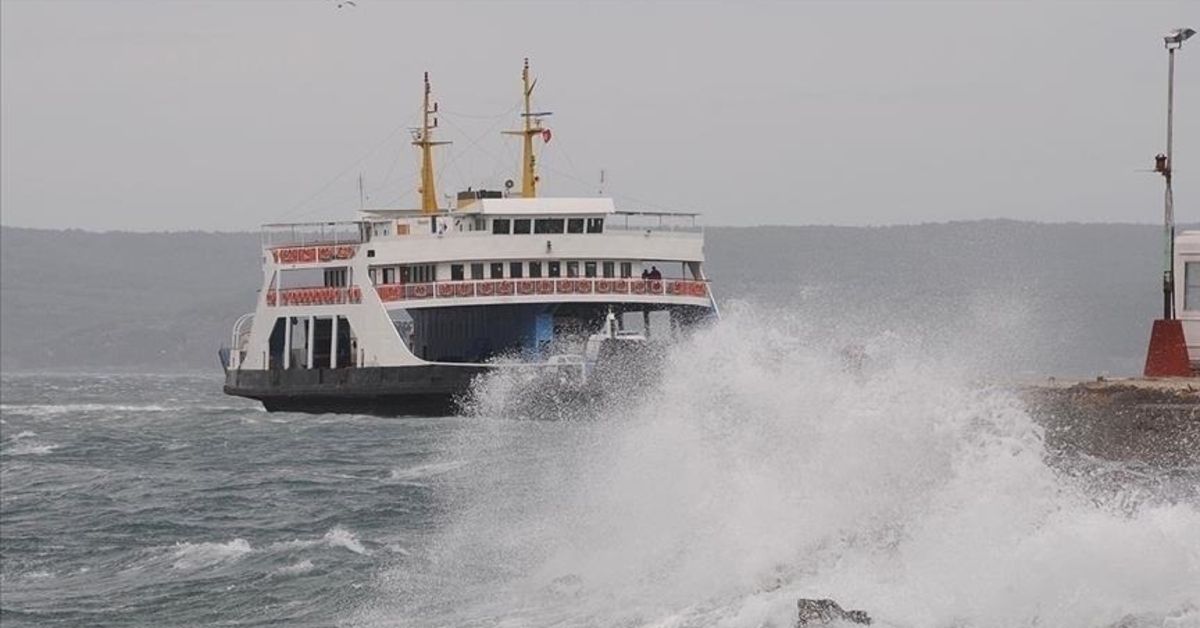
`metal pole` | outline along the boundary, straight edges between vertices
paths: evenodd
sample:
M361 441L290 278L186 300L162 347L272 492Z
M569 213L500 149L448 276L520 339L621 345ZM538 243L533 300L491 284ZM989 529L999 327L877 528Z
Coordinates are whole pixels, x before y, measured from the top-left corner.
M1164 208L1164 224L1166 241L1163 278L1164 304L1164 319L1170 320L1175 318L1173 292L1174 294L1174 278L1173 274L1175 227L1173 212L1172 175L1173 164L1172 160L1173 144L1173 93L1175 50L1168 45L1169 66L1168 77L1167 136L1166 166L1162 173L1165 179Z

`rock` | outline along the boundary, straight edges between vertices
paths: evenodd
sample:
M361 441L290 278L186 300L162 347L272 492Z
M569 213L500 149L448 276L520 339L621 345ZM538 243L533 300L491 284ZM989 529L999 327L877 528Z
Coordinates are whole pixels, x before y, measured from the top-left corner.
M1053 380L1021 387L1018 392L1031 416L1045 429L1045 443L1052 453L1069 456L1081 454L1104 460L1123 461L1138 460L1157 467L1172 468L1189 467L1200 463L1200 385L1200 379L1186 378L1156 380L1140 378L1097 382L1080 382L1068 380Z
M800 598L798 602L798 615L797 628L829 625L835 622L846 622L865 625L870 625L872 621L869 615L864 611L858 610L843 610L838 603L829 599L812 599Z

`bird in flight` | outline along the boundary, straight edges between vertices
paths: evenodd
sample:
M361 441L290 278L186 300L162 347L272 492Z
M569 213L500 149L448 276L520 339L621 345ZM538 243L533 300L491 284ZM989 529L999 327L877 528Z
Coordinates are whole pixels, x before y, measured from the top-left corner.
M358 5L352 0L335 0L337 8L342 8L346 6L355 7Z

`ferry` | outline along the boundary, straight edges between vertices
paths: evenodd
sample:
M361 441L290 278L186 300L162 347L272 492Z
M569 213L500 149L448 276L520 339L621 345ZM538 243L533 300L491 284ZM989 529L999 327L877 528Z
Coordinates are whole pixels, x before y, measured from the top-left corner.
M652 345L719 316L711 284L704 271L704 233L695 213L619 210L610 197L540 198L534 145L552 137L542 122L550 113L532 110L533 83L527 58L522 73L524 107L520 129L503 132L523 141L520 191L510 178L502 190L470 189L457 193L454 207L438 207L433 155L438 112L425 74L422 124L412 134L421 156L420 209L359 209L355 219L342 222L279 223L263 225L262 283L254 310L235 321L228 346L220 351L227 394L259 400L268 411L436 416L454 412L476 378L499 369L520 368L568 373L574 385L585 386L598 373L622 371L619 361L638 352L625 349Z

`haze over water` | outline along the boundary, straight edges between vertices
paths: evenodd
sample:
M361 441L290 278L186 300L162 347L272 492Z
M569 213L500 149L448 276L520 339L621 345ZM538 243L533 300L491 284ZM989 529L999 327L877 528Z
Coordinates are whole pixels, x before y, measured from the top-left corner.
M1200 470L1047 455L1039 429L1009 392L977 385L974 367L901 331L863 333L871 359L863 376L843 371L837 342L802 312L756 309L733 303L722 323L674 347L657 386L590 413L568 406L549 412L557 421L526 421L519 380L481 381L472 414L459 418L390 420L351 416L272 414L219 393L219 377L4 375L0 449L3 483L3 620L8 625L575 626L790 626L797 597L828 597L871 613L882 626L1175 626L1200 626Z

